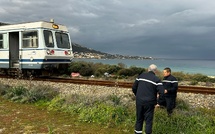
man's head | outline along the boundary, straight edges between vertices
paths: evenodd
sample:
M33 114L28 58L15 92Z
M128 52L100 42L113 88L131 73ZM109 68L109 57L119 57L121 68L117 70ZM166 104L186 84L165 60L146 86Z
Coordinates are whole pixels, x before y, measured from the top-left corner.
M165 77L170 75L171 73L171 69L169 67L165 67L167 68L164 68L163 73L164 78Z
M148 68L148 71L153 71L155 73L157 70L157 66L155 64L151 64Z

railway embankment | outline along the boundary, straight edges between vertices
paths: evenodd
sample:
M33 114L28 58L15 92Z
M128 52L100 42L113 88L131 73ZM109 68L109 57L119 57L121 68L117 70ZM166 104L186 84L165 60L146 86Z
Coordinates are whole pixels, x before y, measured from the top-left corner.
M50 86L61 91L61 95L76 94L81 94L94 97L94 98L105 97L103 96L114 95L112 94L119 96L123 101L123 103L134 103L133 99L135 99L132 92L130 88L109 87L105 86L98 86L92 85L78 84L66 83L56 82L40 81L22 80L18 79L14 79L0 78L0 83L5 85L14 86L21 86L30 87L34 86L43 85ZM210 109L215 107L215 95L204 94L184 93L179 92L177 98L183 100L189 104L191 108L206 108Z

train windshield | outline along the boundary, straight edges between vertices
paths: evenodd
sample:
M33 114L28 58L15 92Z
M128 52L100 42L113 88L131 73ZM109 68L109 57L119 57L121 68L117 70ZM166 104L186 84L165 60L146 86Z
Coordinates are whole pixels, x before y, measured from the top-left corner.
M54 47L54 44L52 32L47 30L42 31L44 32L45 45L48 47Z
M65 48L70 49L70 45L69 38L68 34L64 33L57 32L55 33L56 35L56 39L58 48Z

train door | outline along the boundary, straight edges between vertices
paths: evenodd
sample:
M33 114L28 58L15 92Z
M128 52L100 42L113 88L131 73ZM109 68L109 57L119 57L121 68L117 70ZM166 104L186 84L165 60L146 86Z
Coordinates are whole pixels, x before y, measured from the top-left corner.
M19 32L9 32L9 68L19 68Z

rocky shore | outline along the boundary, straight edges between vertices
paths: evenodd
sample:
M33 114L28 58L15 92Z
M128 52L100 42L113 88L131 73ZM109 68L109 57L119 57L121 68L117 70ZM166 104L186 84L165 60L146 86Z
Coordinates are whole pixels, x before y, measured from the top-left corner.
M115 95L119 96L122 100L122 102L126 104L129 103L134 103L134 96L131 90L132 89L126 88L112 87L98 86L88 85L84 85L65 83L47 82L39 81L21 80L0 78L0 83L5 85L16 86L24 86L27 88L34 86L38 86L42 85L54 87L52 88L57 89L61 92L61 95L77 94L81 94L86 95L89 97L99 98L114 94ZM177 98L183 100L189 104L191 108L215 108L215 95L193 94L195 93L183 93L179 92Z

